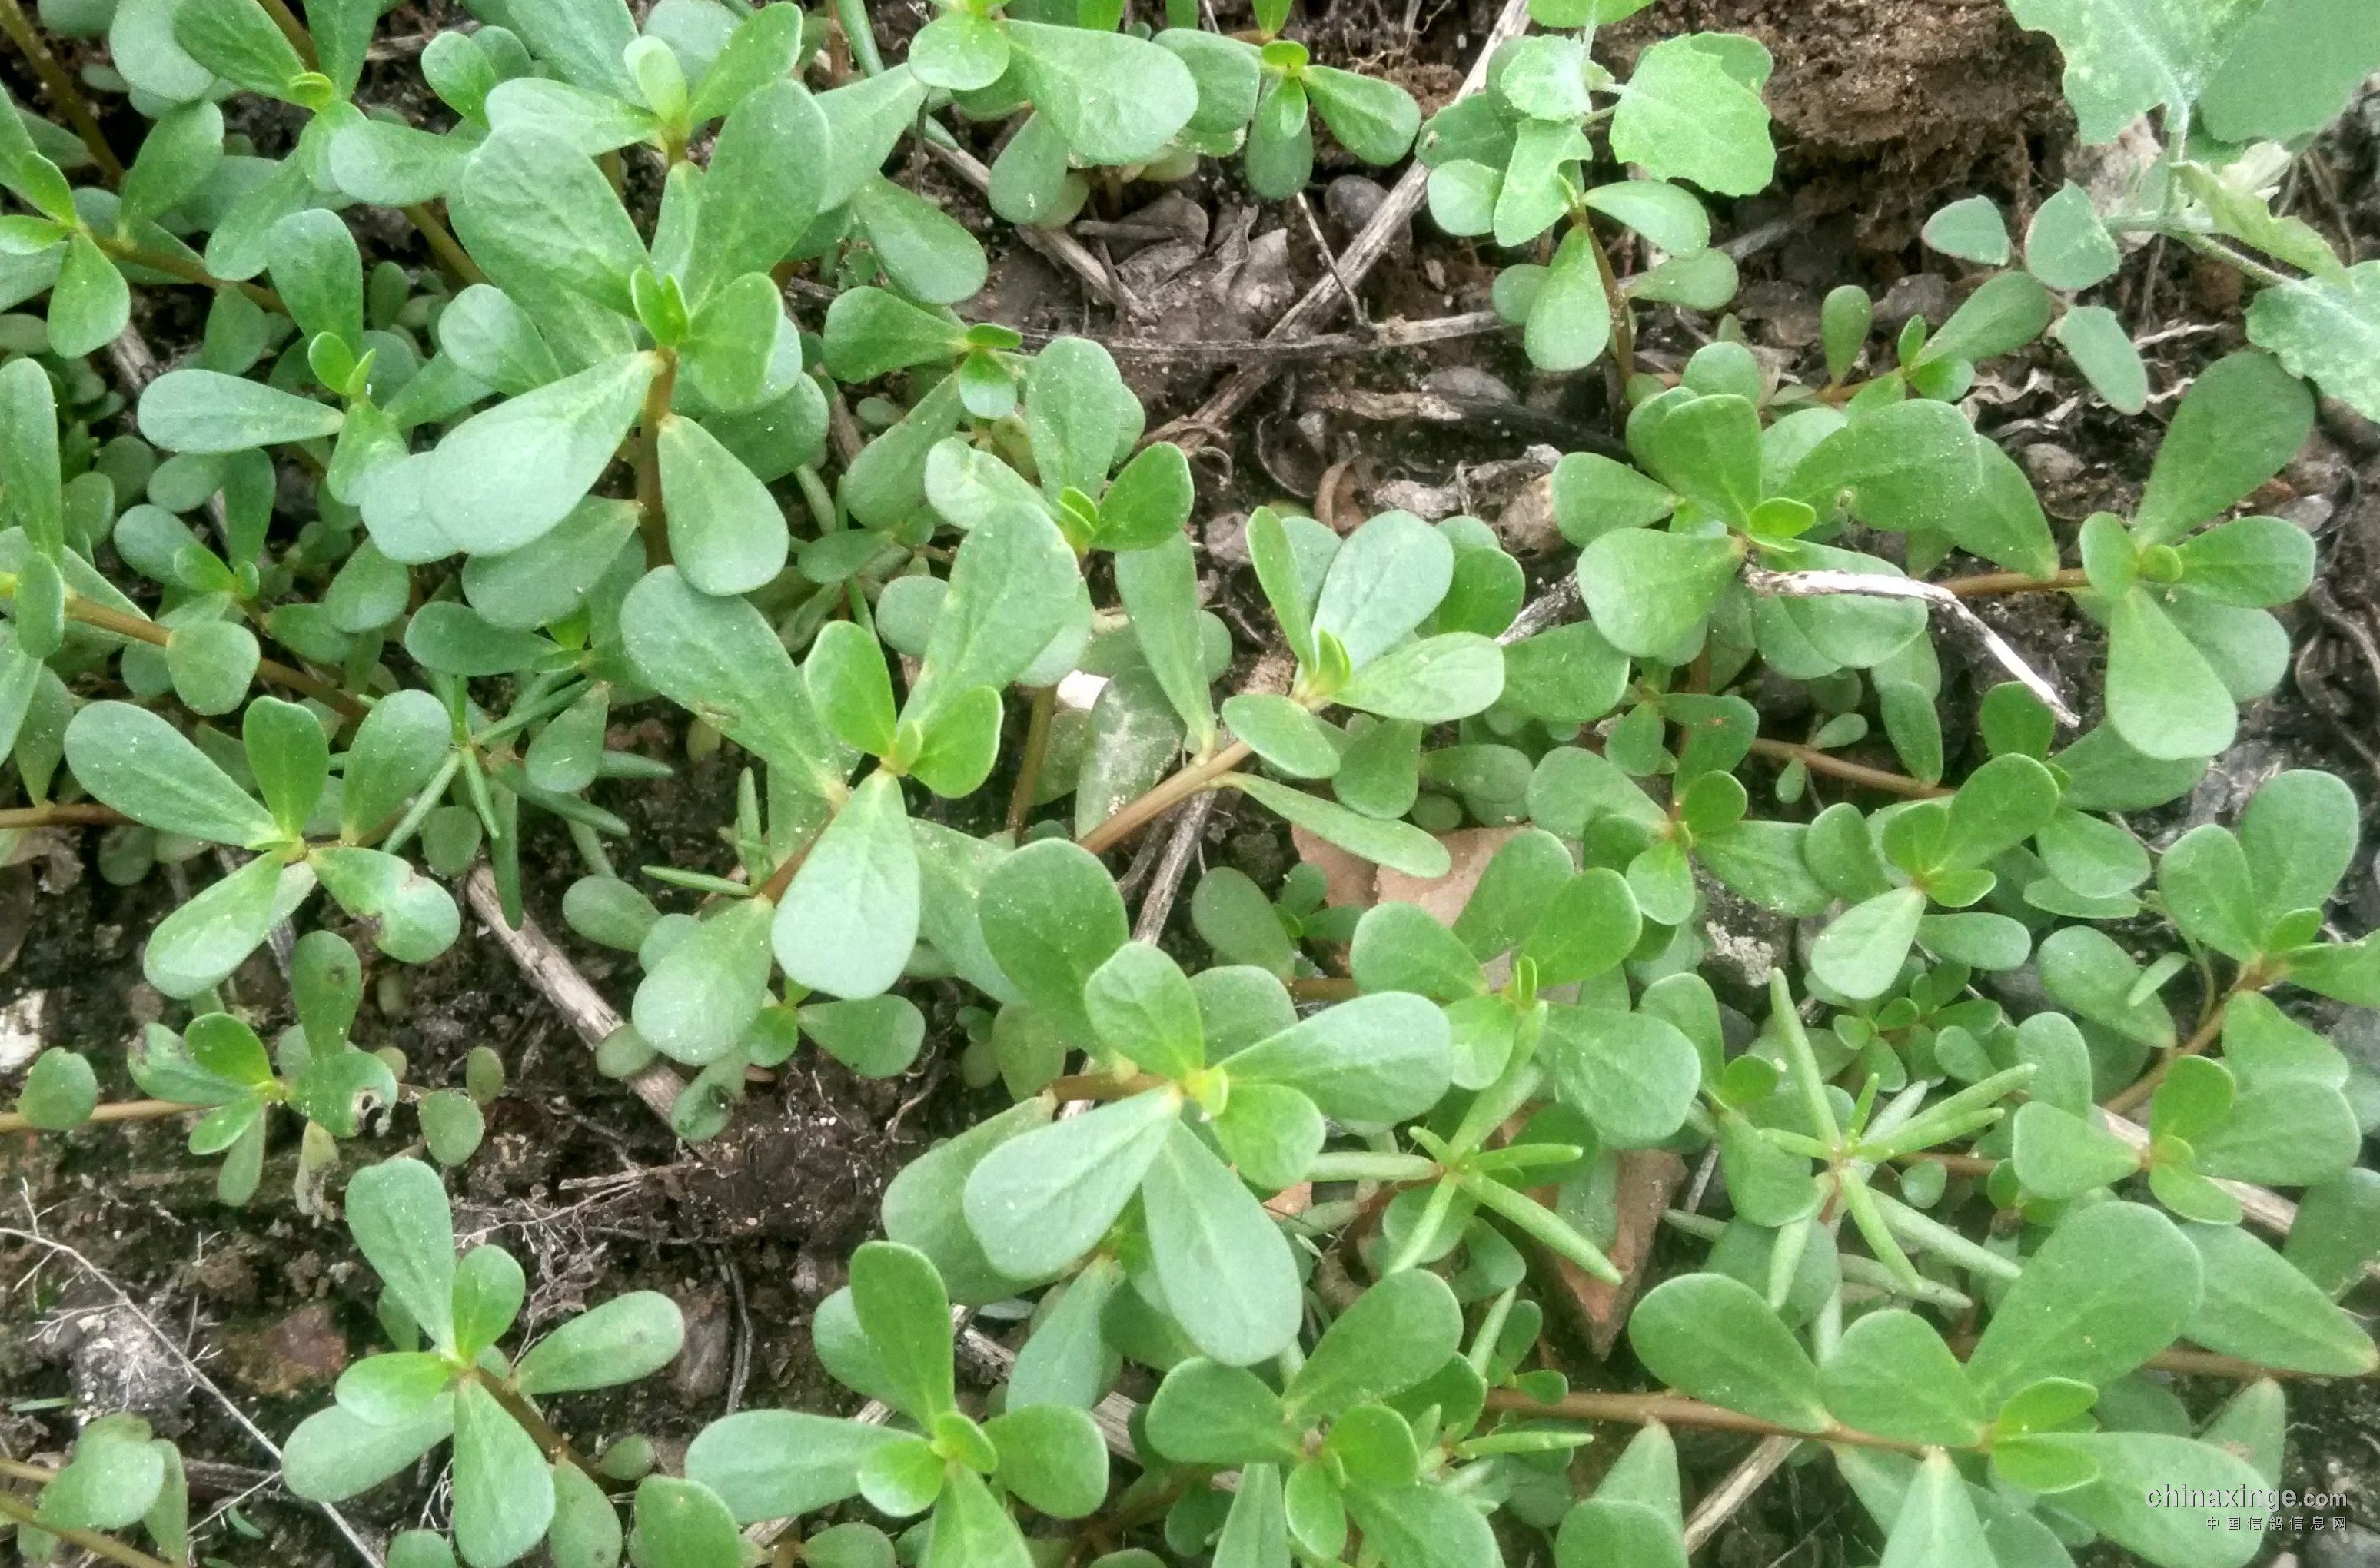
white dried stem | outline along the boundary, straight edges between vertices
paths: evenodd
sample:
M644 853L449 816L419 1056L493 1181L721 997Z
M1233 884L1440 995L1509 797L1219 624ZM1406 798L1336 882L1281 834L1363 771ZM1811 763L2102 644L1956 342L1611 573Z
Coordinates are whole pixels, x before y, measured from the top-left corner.
M1803 1440L1794 1437L1774 1436L1764 1439L1711 1493L1703 1499L1685 1524L1683 1538L1688 1555L1699 1550L1736 1511L1751 1499L1767 1480L1780 1467Z
M1918 600L1944 613L1982 644L1993 660L2046 705L2061 724L2079 728L2081 720L2048 682L1960 598L1938 584L1903 577L1828 570L1779 572L1747 564L1743 577L1755 590L1774 595L1810 598L1840 595L1856 595Z

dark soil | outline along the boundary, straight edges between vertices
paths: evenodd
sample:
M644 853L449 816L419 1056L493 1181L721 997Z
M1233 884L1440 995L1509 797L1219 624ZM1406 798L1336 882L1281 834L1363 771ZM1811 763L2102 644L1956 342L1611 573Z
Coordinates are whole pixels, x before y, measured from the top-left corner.
M891 1083L863 1080L808 1051L751 1091L726 1136L690 1149L594 1068L583 1046L492 942L474 930L435 965L372 967L358 1039L405 1051L409 1084L453 1084L472 1047L493 1047L511 1075L480 1152L457 1179L460 1225L520 1255L533 1282L526 1328L627 1288L664 1289L687 1311L689 1351L670 1372L627 1390L560 1403L561 1423L593 1448L632 1430L678 1444L734 1403L849 1409L857 1400L824 1377L808 1346L809 1314L842 1281L844 1254L872 1231L882 1185L918 1149L998 1103L960 1082L962 987L918 998L932 1024L917 1068ZM276 1439L324 1400L340 1367L378 1345L370 1282L340 1226L301 1214L291 1194L295 1136L284 1124L255 1201L239 1211L214 1203L212 1169L183 1158L176 1122L0 1142L0 1453L55 1453L82 1413L132 1407L183 1442L207 1507L264 1481L271 1460L117 1300L119 1287L250 1418ZM1938 321L1971 279L1914 242L1924 217L1950 197L1984 191L2022 215L2070 172L2054 49L2015 29L1994 0L1671 0L1606 33L1621 63L1652 39L1692 27L1746 30L1773 50L1781 190L1719 214L1722 236L1790 218L1776 242L1746 258L1739 314L1760 351L1802 374L1815 368L1817 297L1849 280ZM1480 475L1479 515L1512 524L1490 472L1560 430L1564 451L1611 436L1610 401L1601 377L1538 377L1506 336L1288 368L1198 469L1212 597L1254 660L1268 623L1229 520L1269 499L1378 509L1397 484L1437 487ZM911 173L992 247L992 282L967 313L1032 329L1216 339L1256 335L1324 266L1305 223L1210 169L1179 188L1102 196L1093 217L1147 223L1164 201L1193 210L1180 240L1108 249L1149 316L1115 322L929 163ZM2256 777L2279 766L2327 766L2374 794L2380 568L2380 431L2338 412L2262 504L2306 525L2325 549L2324 595L2297 610L2294 679L2244 715L2240 748L2164 831L2232 809ZM42 1041L87 1051L110 1099L131 1095L122 1052L144 1022L183 1020L140 980L140 943L174 898L163 876L120 890L97 876L89 840L68 836L0 877L0 1008L40 996ZM2131 498L2149 468L2158 425L2107 413L2049 350L1994 365L1978 419L2032 470L2061 530ZM625 717L614 741L680 764L671 783L596 791L634 830L615 861L722 872L736 780L728 758L685 759L682 731L657 708ZM1451 94L1498 6L1478 0L1332 0L1307 18L1317 57L1391 73L1431 107ZM1729 1568L1805 1568L1873 1560L1876 1537L1829 1465L1791 1465L1718 1535L1706 1559ZM2225 282L2151 250L2107 291L2137 334L2170 333L2152 353L2161 417L2186 376L2240 341ZM2289 1485L2347 1493L2354 1518L2380 1522L2380 1412L2367 1385L2294 1389ZM1363 291L1373 320L1482 310L1498 261L1421 220ZM2293 209L2351 249L2380 238L2374 133L2355 116L2324 143ZM2069 693L2097 690L2098 632L2049 595L1989 603L1993 622ZM354 1560L318 1516L265 1488L237 1503L278 1545L216 1537L227 1559L309 1567ZM370 101L443 124L402 43L439 25L434 9L394 11L365 89ZM1209 822L1203 858L1274 881L1294 857L1278 823L1225 803ZM1453 425L1358 419L1333 395L1424 388L1526 412ZM438 1475L429 1470L376 1489L346 1511L370 1533L443 1517ZM1155 425L1195 408L1224 366L1125 362ZM577 855L548 821L532 830L526 857L529 911L552 932ZM1361 221L1369 176L1326 145L1313 204L1333 245ZM164 362L195 343L202 301L190 290L145 290L141 325ZM1671 370L1711 334L1710 321L1661 309L1644 321L1643 361ZM235 979L235 1002L267 1037L289 1021L285 984L263 954ZM1743 1439L1681 1436L1691 1499L1742 1458ZM634 962L562 935L565 949L618 1007L634 988ZM1942 705L1955 767L1973 693L1997 676L1949 662ZM239 128L270 151L287 144L287 114L248 108ZM409 228L367 235L369 252L427 264ZM2380 920L2380 890L2361 871L2348 892L2357 929ZM413 1123L401 1112L395 1133L361 1140L349 1165L399 1152ZM30 103L41 95L8 55L9 87ZM895 38L925 17L882 6ZM128 146L139 125L119 109L109 125ZM79 1249L89 1271L31 1236ZM2221 1391L2184 1390L2202 1413Z

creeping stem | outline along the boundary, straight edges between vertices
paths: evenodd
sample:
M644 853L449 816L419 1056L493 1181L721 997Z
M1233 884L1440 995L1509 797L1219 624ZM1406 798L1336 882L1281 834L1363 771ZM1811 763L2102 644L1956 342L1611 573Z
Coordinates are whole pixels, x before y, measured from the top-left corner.
M91 109L69 74L52 53L17 0L0 0L0 31L5 31L29 61L54 103L67 115L107 185L117 186L126 171L123 164L109 146Z
M662 422L669 417L678 366L677 351L667 346L654 350L660 364L647 389L633 456L640 532L644 541L649 570L670 562L665 508L661 487L658 444Z

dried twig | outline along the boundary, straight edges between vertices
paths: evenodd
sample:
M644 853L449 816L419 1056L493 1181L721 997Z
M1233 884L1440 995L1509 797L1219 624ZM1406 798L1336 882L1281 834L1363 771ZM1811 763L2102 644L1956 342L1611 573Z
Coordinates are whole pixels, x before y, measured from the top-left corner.
M1370 333L1330 333L1292 337L1172 339L1138 336L1093 336L1116 358L1160 362L1234 365L1257 359L1305 359L1356 357L1509 331L1512 325L1489 310L1410 322L1393 319L1377 324ZM1042 347L1058 337L1086 335L1018 328L1026 346Z
M1018 225L1014 231L1017 237L1057 265L1074 273L1099 300L1120 310L1127 303L1098 257L1065 231ZM989 168L966 151L930 136L922 139L927 151L980 193L989 193L990 176Z
M1846 594L1918 600L1937 607L1980 641L1992 658L2046 705L2059 723L2077 728L2082 722L2047 680L2033 670L2021 655L1955 594L1937 584L1902 577L1837 571L1779 572L1747 564L1743 577L1757 592L1793 597L1822 597Z
M471 906L532 985L557 1009L589 1050L596 1049L624 1024L620 1016L534 921L525 914L517 930L507 923L500 896L486 865L476 866L466 881L466 893ZM666 1123L684 1083L669 1066L656 1063L626 1080L627 1088Z
M195 1385L210 1394L235 1424L279 1466L283 1458L282 1450L160 1325L105 1271L76 1247L30 1231L0 1227L0 1237L28 1243L71 1260L115 1298L117 1308L129 1314L181 1367ZM316 1507L369 1568L382 1568L380 1556L336 1508L326 1502L314 1502Z
M1212 791L1194 796L1177 811L1138 914L1133 934L1138 942L1154 942L1165 928L1188 866L1217 798Z
M1343 290L1360 283L1393 245L1426 199L1428 170L1417 162L1409 166L1371 217L1339 256L1330 274L1313 286L1276 322L1267 335L1280 340L1306 335L1330 317L1344 297ZM1225 381L1199 409L1171 426L1184 446L1204 446L1270 381L1280 366L1277 360L1266 359L1247 364ZM1528 22L1528 0L1508 0L1482 42L1479 52L1457 95L1458 100L1483 90L1491 62L1501 43L1524 31Z
M1582 602L1581 591L1574 574L1566 572L1548 585L1544 592L1525 605L1507 628L1495 638L1500 645L1509 646L1535 635L1564 621Z
M1773 1436L1764 1439L1694 1510L1685 1525L1683 1540L1689 1556L1710 1539L1730 1515L1753 1497L1762 1486L1785 1462L1803 1440L1791 1437Z

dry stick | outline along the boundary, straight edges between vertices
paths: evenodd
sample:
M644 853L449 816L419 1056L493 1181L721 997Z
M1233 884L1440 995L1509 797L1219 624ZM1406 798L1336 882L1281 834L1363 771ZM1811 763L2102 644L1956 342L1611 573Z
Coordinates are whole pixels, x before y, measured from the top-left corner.
M218 1403L235 1424L280 1467L284 1459L281 1449L150 1316L108 1274L75 1247L31 1232L0 1227L0 1237L27 1242L70 1259L113 1295L118 1307L131 1315L194 1382ZM333 1504L318 1501L312 1503L370 1568L382 1568L381 1557Z
M1208 819L1215 806L1217 796L1210 791L1192 798L1178 812L1142 903L1134 930L1135 940L1154 943L1167 924L1175 898Z
M1168 362L1238 365L1248 360L1357 357L1510 331L1512 325L1491 310L1409 322L1393 319L1378 324L1369 334L1330 333L1291 338L1225 338L1180 341L1142 336L1108 336L1092 338L1117 358ZM1025 329L1021 334L1027 347L1040 347L1066 334Z
M1014 232L1026 245L1078 278L1097 298L1112 308L1122 309L1126 303L1099 259L1064 230L1020 225ZM928 152L949 167L979 193L989 194L990 179L989 168L965 150L929 136L922 139Z
M558 1010L589 1049L593 1050L623 1026L623 1020L530 917L525 914L517 930L509 925L491 871L484 864L475 867L464 884L468 903L532 985ZM671 1067L656 1063L625 1081L631 1091L667 1124L683 1084Z
M1802 1440L1788 1436L1771 1436L1764 1439L1696 1507L1683 1527L1684 1550L1690 1555L1707 1542L1737 1510L1746 1503L1800 1446Z
M1426 199L1429 170L1418 163L1410 165L1372 216L1338 258L1334 268L1276 322L1266 335L1278 340L1307 334L1327 321L1342 298L1342 287L1360 284L1390 247ZM1199 409L1167 427L1184 446L1205 446L1272 378L1279 367L1278 360L1263 359L1245 366L1230 377ZM1485 87L1490 64L1501 43L1524 31L1528 22L1528 0L1507 0L1455 98L1458 102Z
M2035 672L2012 647L1966 605L1961 597L1944 585L1903 577L1829 570L1779 572L1748 563L1743 569L1744 579L1756 591L1778 596L1815 598L1848 595L1917 600L1946 613L1963 629L1979 639L1995 661L2046 706L2060 723L2077 728L2082 722L2047 680Z
M67 72L52 54L17 0L0 0L0 31L5 31L30 62L54 103L67 115L109 187L121 183L125 167L108 144L93 113Z

